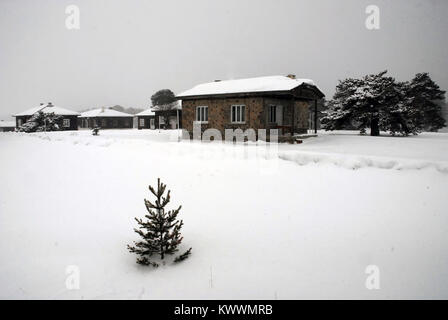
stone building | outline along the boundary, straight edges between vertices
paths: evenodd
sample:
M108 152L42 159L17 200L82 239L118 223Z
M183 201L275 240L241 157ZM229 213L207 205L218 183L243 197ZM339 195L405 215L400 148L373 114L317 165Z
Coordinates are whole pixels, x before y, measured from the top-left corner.
M307 133L310 128L309 117L309 107L317 107L317 101L325 96L312 81L307 79L298 79L293 75L287 76L275 76L223 81L217 80L213 82L198 85L191 89L177 95L178 99L182 100L182 126L192 135L194 123L200 125L202 131L211 128L219 130L224 138L226 129L254 129L257 133L258 129L278 129L280 135L286 135ZM316 116L313 122L317 122Z

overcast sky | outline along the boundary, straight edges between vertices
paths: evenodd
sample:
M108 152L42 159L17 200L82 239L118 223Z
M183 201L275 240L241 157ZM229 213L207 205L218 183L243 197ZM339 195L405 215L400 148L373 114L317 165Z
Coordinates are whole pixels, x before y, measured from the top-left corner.
M399 80L409 79L417 72L429 72L431 76L444 90L448 89L448 0L397 0L391 1L335 0L228 0L222 1L200 0L125 0L37 0L0 0L0 118L7 119L12 114L50 101L59 106L77 110L101 106L118 104L128 107L148 108L151 95L158 89L169 88L178 93L200 83L221 79L229 79L293 73L299 77L313 79L329 99L339 79L387 70ZM380 30L368 30L365 26L366 8L370 3L380 7ZM80 8L80 30L67 30L65 23L66 17L65 8L72 3Z

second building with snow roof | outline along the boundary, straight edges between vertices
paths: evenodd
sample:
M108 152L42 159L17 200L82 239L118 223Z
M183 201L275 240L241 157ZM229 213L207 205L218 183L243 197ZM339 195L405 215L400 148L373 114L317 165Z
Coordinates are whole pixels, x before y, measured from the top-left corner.
M99 127L102 129L126 129L133 128L133 115L115 110L107 107L103 107L97 109L89 110L82 113L79 117L79 126L82 128L92 128Z

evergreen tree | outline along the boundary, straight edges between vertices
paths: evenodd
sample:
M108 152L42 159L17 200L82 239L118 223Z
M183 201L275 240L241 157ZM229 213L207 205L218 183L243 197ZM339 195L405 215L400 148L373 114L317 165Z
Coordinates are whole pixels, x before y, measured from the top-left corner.
M165 211L165 207L170 201L170 189L164 197L166 185L160 182L158 178L158 185L156 191L152 186L148 186L150 191L157 199L153 202L145 199L145 205L148 212L145 216L146 220L135 218L141 229L134 229L134 231L142 237L143 241L134 242L134 246L128 245L128 250L141 256L137 259L137 263L144 265L150 265L157 268L158 264L150 259L154 255L158 255L162 261L166 255L171 255L178 251L178 247L183 239L180 232L183 225L183 220L177 220L177 216L181 210L181 206L174 210ZM186 259L191 253L191 248L174 259L175 263Z
M176 98L174 93L169 89L163 89L158 91L151 96L151 102L153 106L163 105L167 105L172 103L176 101Z
M442 107L444 99L445 91L440 90L439 86L431 79L428 73L419 73L409 82L409 87L408 94L411 99L411 105L421 112L421 122L420 124L423 129L430 131L436 131L446 126L446 122L442 115Z
M403 135L416 134L424 130L436 131L446 125L442 115L442 103L445 92L440 90L438 86L432 81L427 73L417 74L411 82L397 82L394 78L385 76L386 70L378 74L369 75L359 79L350 78L339 82L333 98L328 104L329 108L324 112L325 116L321 119L322 127L327 130L349 129L356 128L363 134L370 127L372 137L379 135L380 130L387 131L394 135L398 133Z
M59 115L55 115L54 113L44 113L40 111L31 116L18 130L22 132L26 132L28 133L32 132L53 131L59 131L62 127L63 116Z
M381 130L390 132L392 135L401 134L405 136L411 134L415 135L422 131L422 114L412 103L412 99L409 94L409 82L397 82L394 86L395 93L393 101L389 104L387 108L384 108L380 123Z
M372 136L379 136L381 119L385 111L397 98L397 93L394 87L395 82L395 78L384 76L388 71L384 71L377 74L368 75L361 79L354 79L350 78L339 82L337 86L333 100L328 103L330 107L321 121L324 129L328 130L343 129L349 126L353 126L360 130L361 133L365 133L366 128L370 128Z

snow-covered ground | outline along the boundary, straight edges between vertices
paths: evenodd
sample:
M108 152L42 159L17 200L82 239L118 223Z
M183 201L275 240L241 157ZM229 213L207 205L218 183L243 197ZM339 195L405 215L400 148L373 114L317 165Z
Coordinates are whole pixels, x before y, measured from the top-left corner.
M448 134L423 134L416 137L364 137L351 132L322 134L299 145L278 145L278 157L275 146L177 142L176 131L103 130L98 137L91 136L89 131L25 134L0 132L0 298L87 299L121 298L164 299L213 299L217 298L248 299L350 298L448 298ZM148 184L155 184L158 177L172 190L172 206L184 205L179 217L184 220L184 248L193 247L192 257L178 265L167 264L156 269L138 266L126 246L139 238L132 230L136 225L133 216L142 217L146 212L142 199L149 197ZM380 271L380 290L368 290L365 285L368 265L376 265ZM67 290L67 266L76 265L80 272L80 290Z

